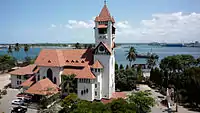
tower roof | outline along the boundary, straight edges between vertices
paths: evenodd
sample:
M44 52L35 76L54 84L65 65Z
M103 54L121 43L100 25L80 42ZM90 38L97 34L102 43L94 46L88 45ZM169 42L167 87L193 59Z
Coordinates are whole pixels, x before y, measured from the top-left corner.
M115 22L114 18L112 17L111 16L106 4L104 4L104 6L101 11L99 15L99 17L98 15L95 19L95 21L110 21Z

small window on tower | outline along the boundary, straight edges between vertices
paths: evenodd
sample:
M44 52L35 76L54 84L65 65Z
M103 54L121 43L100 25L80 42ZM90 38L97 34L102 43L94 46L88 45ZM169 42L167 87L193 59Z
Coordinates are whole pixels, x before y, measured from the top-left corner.
M97 91L95 91L95 96L97 96Z
M95 84L95 88L97 88L97 84Z

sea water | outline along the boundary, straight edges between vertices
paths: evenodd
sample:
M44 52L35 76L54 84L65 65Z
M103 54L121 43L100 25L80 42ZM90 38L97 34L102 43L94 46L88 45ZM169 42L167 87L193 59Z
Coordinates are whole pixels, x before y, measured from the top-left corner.
M164 57L169 56L180 54L189 54L193 56L196 58L200 57L200 48L190 47L165 47L157 46L143 45L133 44L131 45L122 45L115 48L115 55L116 61L118 64L122 64L125 65L129 64L128 60L126 60L126 54L129 49L129 47L134 46L137 52L137 53L141 54L154 53L158 55L159 57L159 61L164 58ZM32 58L35 58L39 53L42 48L40 47L33 47L35 48L30 48L26 55L22 47L19 52L15 52L15 51L11 54L18 60L23 60L27 55ZM135 64L144 64L146 63L146 59L144 58L137 58L135 62L132 63ZM7 54L8 54L7 49L0 49L0 55ZM60 48L58 47L44 47L47 48Z

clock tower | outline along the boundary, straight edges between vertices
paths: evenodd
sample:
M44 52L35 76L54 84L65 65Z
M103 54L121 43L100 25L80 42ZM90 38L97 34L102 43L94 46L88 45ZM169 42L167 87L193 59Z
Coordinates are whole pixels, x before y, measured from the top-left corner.
M104 98L109 99L112 97L112 93L115 92L115 62L114 49L115 45L114 41L115 37L115 29L114 25L115 21L114 19L109 12L109 11L105 2L104 5L100 13L95 19L95 28L94 26L95 34L95 43L94 58L94 62L99 61L103 66L101 80L99 81L101 85L101 89L102 89L100 93L101 96L100 97Z

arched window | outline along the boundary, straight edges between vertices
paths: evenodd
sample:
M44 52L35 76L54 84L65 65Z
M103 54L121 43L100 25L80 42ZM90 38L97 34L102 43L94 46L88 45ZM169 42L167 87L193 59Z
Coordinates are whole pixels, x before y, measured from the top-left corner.
M49 68L47 71L47 76L53 83L53 73L51 69Z
M55 76L54 79L54 84L57 84L57 80Z
M38 75L38 82L40 79L40 75Z
M43 76L43 80L44 79L47 77Z

